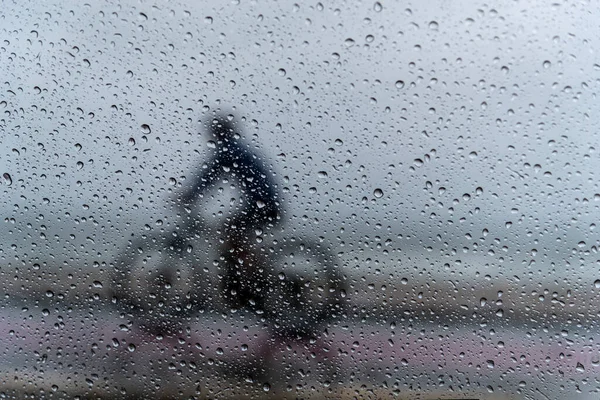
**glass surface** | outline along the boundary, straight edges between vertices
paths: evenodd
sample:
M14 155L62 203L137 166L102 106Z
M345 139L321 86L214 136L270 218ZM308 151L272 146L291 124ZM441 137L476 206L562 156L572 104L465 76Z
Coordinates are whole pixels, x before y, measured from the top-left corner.
M599 272L597 221L600 212L597 95L600 84L600 9L592 2L294 2L231 1L213 2L53 1L41 2L5 1L0 6L0 185L3 228L0 232L0 396L10 398L213 398L594 399L600 397Z

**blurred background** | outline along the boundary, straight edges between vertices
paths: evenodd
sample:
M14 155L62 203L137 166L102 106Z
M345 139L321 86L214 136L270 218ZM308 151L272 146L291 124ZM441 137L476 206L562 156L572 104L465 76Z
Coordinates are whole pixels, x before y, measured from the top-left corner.
M598 399L600 387L600 275L596 226L600 206L597 101L600 78L598 6L592 3L519 1L490 3L471 1L384 2L270 2L239 0L220 2L83 2L63 0L42 3L5 1L0 8L0 139L0 210L4 226L0 231L0 394L10 398L140 398L251 398ZM201 122L216 111L229 113L241 121L244 142L275 181L285 210L279 231L265 239L269 247L291 237L306 237L328 255L320 269L334 268L339 277L332 290L341 295L334 315L305 337L274 335L271 317L251 310L207 305L188 315L176 334L142 330L135 316L119 308L112 293L118 261L137 239L176 232L182 211L174 199L187 189L213 150ZM194 284L200 292L210 286L219 303L218 234L193 238L203 249L197 261L206 275ZM202 203L202 212L216 226L236 212L235 191L225 184Z

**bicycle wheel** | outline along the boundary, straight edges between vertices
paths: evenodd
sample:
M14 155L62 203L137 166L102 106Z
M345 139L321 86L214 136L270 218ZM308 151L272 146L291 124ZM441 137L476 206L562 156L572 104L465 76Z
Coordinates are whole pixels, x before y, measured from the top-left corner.
M113 298L121 310L132 316L134 321L143 329L158 333L164 333L179 329L184 321L192 314L198 311L202 297L198 286L198 266L193 256L185 247L170 244L161 237L150 237L134 243L127 247L122 256L116 263L113 275Z
M341 310L341 296L345 287L339 269L336 257L321 244L301 239L291 239L275 247L268 258L268 267L265 272L265 289L263 294L265 311L280 332L287 335L313 333L320 328L322 324L337 316Z

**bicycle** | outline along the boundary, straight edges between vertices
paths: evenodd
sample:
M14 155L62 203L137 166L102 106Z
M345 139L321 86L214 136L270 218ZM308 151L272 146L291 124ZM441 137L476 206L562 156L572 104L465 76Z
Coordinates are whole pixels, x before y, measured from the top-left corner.
M112 273L112 297L119 310L125 313L142 329L149 332L164 334L174 333L182 329L183 325L197 314L207 311L226 313L242 308L250 309L271 324L273 333L280 335L303 335L317 330L320 326L341 313L344 293L344 282L337 259L324 244L301 238L278 239L274 237L262 238L262 243L253 245L254 251L249 251L241 257L228 249L227 240L223 240L224 246L213 246L216 236L210 235L212 240L202 236L211 231L197 218L189 218L187 223L175 230L158 234L145 235L136 240L131 240L114 266ZM240 264L235 278L230 269L234 262ZM217 247L217 258L210 261L210 247L213 251ZM235 301L246 296L248 301ZM237 259L231 260L232 254Z

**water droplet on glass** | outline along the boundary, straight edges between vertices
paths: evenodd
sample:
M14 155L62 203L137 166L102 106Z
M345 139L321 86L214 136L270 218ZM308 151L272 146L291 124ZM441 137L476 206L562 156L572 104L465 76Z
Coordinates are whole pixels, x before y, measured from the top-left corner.
M147 134L151 133L151 131L150 126L146 124L142 124L141 127L142 133Z
M377 198L381 198L383 195L384 194L382 190L378 188L374 190L373 195Z
M379 12L381 12L383 7L382 8L382 4L379 2L375 2L373 7L374 11Z
M271 384L265 383L263 386L263 391L265 392L269 392L271 388L270 385Z
M349 38L347 38L344 43L346 46L347 47L351 47L355 45L355 41L353 39Z
M6 185L10 186L12 183L12 179L9 173L4 173L3 176L3 181Z
M130 343L128 346L129 353L130 352L134 352L136 350L136 346L134 344Z
M405 84L403 80L397 80L395 83L396 88L400 89L404 88Z
M432 21L429 23L429 27L432 31L433 30L437 31L439 27L438 23L436 21Z
M600 289L600 278L599 280L595 280L594 284L596 289Z
M546 69L551 67L551 62L547 60L546 59L543 63L543 67L546 68Z

